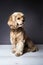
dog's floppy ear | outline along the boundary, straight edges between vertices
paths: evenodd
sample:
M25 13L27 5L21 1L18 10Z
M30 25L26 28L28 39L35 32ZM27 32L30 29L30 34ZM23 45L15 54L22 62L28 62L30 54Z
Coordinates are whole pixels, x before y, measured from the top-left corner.
M9 18L9 19L7 23L11 29L15 29L16 25L17 25L16 18L15 14L12 14Z

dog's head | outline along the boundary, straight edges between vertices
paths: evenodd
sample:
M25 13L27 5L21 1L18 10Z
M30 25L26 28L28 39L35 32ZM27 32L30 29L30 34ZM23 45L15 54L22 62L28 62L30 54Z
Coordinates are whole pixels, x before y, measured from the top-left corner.
M24 14L21 12L16 12L14 13L10 16L10 17L8 21L8 25L9 25L11 29L16 29L20 27L23 27L24 19Z

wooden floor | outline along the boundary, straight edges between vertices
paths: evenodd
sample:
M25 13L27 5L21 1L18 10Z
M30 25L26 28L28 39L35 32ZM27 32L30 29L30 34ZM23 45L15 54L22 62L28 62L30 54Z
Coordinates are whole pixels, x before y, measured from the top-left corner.
M39 49L39 51L35 52L30 52L26 53L23 55L19 57L17 57L13 54L11 52L11 45L0 45L0 65L43 65L43 45L37 45Z

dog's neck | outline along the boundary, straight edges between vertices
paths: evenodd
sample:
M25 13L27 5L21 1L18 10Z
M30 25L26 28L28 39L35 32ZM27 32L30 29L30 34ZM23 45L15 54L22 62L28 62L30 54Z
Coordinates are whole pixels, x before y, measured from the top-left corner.
M23 31L23 29L24 28L20 27L16 29L11 29L11 31L15 32L19 31Z

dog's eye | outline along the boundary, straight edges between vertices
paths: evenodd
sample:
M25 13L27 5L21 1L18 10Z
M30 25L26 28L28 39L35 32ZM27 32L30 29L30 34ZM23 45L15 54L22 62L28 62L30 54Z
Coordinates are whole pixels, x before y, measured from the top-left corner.
M21 18L16 18L19 20Z

